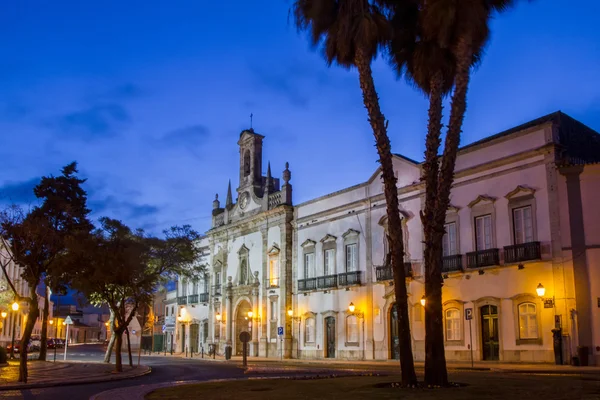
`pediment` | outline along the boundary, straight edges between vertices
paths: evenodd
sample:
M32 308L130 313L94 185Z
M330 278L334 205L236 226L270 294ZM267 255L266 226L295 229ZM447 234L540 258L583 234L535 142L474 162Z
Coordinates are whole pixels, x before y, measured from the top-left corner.
M469 203L468 206L470 208L474 207L478 205L492 204L495 202L496 198L490 196L484 195L479 195L476 199Z
M521 196L529 195L533 195L535 193L535 189L520 185L519 184L516 188L505 195L505 198L510 199Z
M249 248L244 244L243 244L238 251L238 254L245 254L249 252Z
M379 220L378 223L381 226L387 226L388 222L388 217L386 212ZM409 213L403 210L399 210L401 220L408 220L411 216Z
M279 254L280 250L280 248L274 243L268 251L268 254L271 255L275 255Z
M460 207L457 207L451 204L448 206L447 213L458 213L458 212L460 209Z
M347 230L342 236L344 238L355 236L357 236L361 233L360 232L354 229L351 228Z
M326 234L320 241L323 243L329 242L336 241L337 237L330 234Z
M305 248L307 247L311 247L316 245L316 242L310 239L306 239L301 245L301 247Z
M305 319L312 318L316 318L317 314L311 311L308 311L303 314L302 313L302 318Z

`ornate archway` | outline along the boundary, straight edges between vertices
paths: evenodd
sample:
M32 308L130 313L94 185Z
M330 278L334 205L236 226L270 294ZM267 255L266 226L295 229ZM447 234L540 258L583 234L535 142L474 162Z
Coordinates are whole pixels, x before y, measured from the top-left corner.
M248 316L248 312L253 310L252 309L250 302L246 300L243 300L238 303L235 314L235 318L234 337L232 341L236 344L234 351L236 355L242 355L243 348L239 336L242 331L247 331L251 334L251 322Z

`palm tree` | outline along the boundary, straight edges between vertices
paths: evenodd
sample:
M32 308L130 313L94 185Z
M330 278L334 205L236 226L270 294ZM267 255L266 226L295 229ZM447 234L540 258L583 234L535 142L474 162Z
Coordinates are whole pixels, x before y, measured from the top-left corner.
M322 45L325 58L329 66L334 62L347 69L357 67L360 86L375 140L381 166L387 209L390 249L394 279L395 295L399 312L398 321L400 345L400 358L402 381L404 385L416 385L416 377L412 352L404 266L404 254L397 188L397 180L394 173L390 142L387 133L387 122L381 110L371 71L371 62L376 56L381 46L387 43L391 35L388 22L380 9L367 0L295 0L293 8L296 25L301 31L310 31L310 39L313 46Z

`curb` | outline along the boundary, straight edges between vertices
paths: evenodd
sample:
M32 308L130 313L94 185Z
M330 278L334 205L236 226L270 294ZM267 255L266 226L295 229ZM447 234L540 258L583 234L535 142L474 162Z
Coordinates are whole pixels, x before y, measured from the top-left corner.
M4 391L15 390L37 389L42 388L47 388L85 384L90 384L117 381L136 378L150 374L152 371L152 367L147 367L147 370L137 374L124 376L115 375L108 378L85 379L74 381L67 381L53 382L25 384L6 385L0 386L0 392Z

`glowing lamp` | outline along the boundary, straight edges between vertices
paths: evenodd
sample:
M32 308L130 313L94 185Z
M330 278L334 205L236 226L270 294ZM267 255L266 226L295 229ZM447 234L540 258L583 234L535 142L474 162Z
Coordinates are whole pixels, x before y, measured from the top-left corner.
M292 317L293 313L293 311L290 307L287 311L289 317Z
M219 323L221 321L222 317L220 313L218 311L216 314L216 319Z
M539 283L536 289L536 291L539 297L543 297L545 293L545 289L543 285L540 283Z
M421 305L424 307L426 303L426 299L424 294L420 300Z
M53 324L53 320L49 320L49 324L52 325Z
M349 308L350 313L354 313L355 309L355 305L351 302L349 305L348 310Z
M252 311L248 311L248 317L251 318L252 318L253 314L253 312Z
M16 302L15 301L12 305L12 310L14 311L18 311L19 309L19 304Z
M7 314L7 313L6 311L2 311L0 315L3 317L1 318L6 318Z

